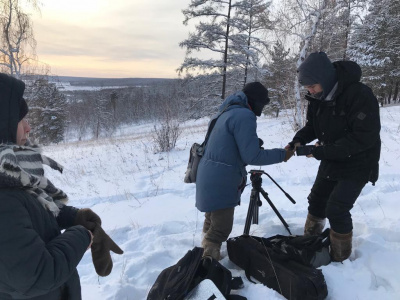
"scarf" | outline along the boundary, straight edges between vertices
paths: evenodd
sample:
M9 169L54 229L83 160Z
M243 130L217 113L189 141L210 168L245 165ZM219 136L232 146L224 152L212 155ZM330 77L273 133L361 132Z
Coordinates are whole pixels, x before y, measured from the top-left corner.
M0 188L17 188L25 190L41 203L44 208L52 212L55 217L57 217L61 207L67 203L68 199L67 195L61 190L55 187L44 175L43 165L48 165L49 167L62 173L63 167L53 160L45 156L40 153L40 148L21 146L10 144L0 144Z

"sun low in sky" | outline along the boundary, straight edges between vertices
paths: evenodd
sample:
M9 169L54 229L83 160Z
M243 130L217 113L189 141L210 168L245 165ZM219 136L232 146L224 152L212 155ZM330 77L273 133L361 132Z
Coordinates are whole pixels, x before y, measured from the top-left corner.
M182 24L184 17L181 10L187 8L190 0L167 0L159 1L137 0L71 0L65 1L41 0L41 14L33 14L34 31L37 42L36 50L39 61L50 65L52 74L67 76L98 77L114 78L123 77L174 78L178 77L176 70L184 60L185 50L179 47L179 42L187 38L190 28Z

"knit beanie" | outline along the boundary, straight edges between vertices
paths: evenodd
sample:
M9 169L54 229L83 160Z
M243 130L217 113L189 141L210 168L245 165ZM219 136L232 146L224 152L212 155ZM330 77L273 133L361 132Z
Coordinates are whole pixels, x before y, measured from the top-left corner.
M324 96L328 95L336 83L337 81L337 75L336 70L330 60L324 52L313 52L307 57L297 70L299 83L304 86L312 85L317 84L321 84L323 91Z
M256 116L261 116L262 111L265 105L267 105L270 101L269 97L268 96L268 90L259 82L253 82L246 84L242 91L243 91L247 98L248 102Z
M23 98L21 98L20 102L19 117L19 121L20 121L27 115L28 111L28 107L25 99Z

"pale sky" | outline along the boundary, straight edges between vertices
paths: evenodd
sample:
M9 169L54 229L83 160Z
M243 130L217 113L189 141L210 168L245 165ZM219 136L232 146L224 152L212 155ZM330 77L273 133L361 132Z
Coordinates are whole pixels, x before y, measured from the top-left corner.
M191 0L45 0L41 0L41 14L33 14L34 30L37 46L36 50L39 61L50 65L52 74L67 76L100 77L114 78L121 77L172 78L178 77L176 70L184 60L185 50L179 47L179 43L188 37L190 27L183 25L184 17L181 10L187 8Z

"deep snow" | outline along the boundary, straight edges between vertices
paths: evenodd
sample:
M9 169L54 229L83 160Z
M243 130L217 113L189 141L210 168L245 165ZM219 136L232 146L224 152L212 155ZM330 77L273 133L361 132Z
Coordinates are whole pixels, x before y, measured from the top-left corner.
M47 169L49 178L69 195L71 205L81 208L90 207L101 216L104 228L125 252L122 256L113 254L114 269L107 278L98 277L92 265L90 251L86 253L78 268L81 278L84 300L113 299L119 300L144 299L159 273L165 268L176 263L186 252L196 246L200 246L203 215L194 208L195 185L183 183L190 145L203 139L206 131L207 119L180 124L184 130L174 150L169 153L154 154L151 133L154 124L134 126L117 138L96 141L69 143L46 147L43 152L65 166L63 175ZM382 151L380 165L380 177L375 187L368 183L352 210L354 228L353 251L349 260L321 267L328 286L328 299L348 300L359 299L400 299L400 207L399 158L400 106L381 108L382 131ZM294 157L286 163L262 167L270 175L298 202L294 206L267 177L263 176L263 187L290 227L293 234L301 234L307 211L307 196L317 173L318 161L302 157ZM258 136L264 140L264 148L275 148L284 147L294 134L287 117L283 114L280 118L262 117L258 119ZM276 292L260 284L255 285L246 280L244 272L228 260L225 243L223 245L221 263L229 268L234 275L241 275L246 287L237 293L251 300L262 299L285 299ZM250 234L267 237L277 234L288 234L280 221L264 200L260 212L259 225L252 225ZM249 185L242 194L242 205L236 208L232 237L242 234L246 217L251 187Z

